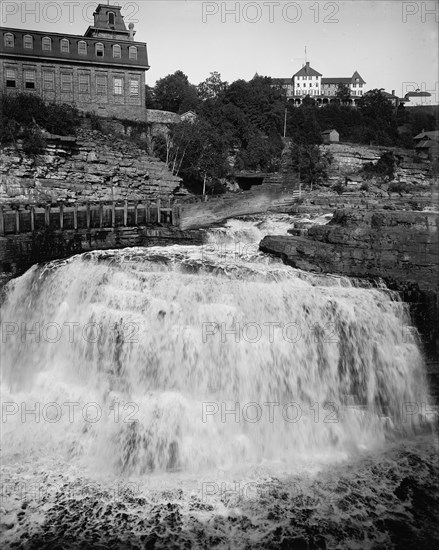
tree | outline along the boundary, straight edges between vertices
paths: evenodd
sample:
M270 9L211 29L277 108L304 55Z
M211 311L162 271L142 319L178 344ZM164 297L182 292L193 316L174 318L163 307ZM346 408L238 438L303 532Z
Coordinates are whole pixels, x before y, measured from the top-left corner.
M154 93L157 107L163 110L179 113L185 112L192 109L197 109L199 102L196 87L189 83L188 78L182 71L178 70L173 74L158 80L154 89Z
M341 104L345 104L348 103L351 98L351 93L350 88L347 84L343 83L339 83L337 89L337 91L335 95L338 100L339 100Z
M398 138L396 117L392 103L383 93L382 90L374 89L367 92L359 101L358 107L363 118L363 126L367 128L369 141L375 144L390 146L396 143Z
M365 93L359 100L359 108L364 117L375 122L379 121L388 122L392 120L393 114L393 106L390 100L383 94L382 90L374 89Z
M185 122L175 125L168 137L156 140L155 151L159 154L161 159L167 162L170 169L174 174L182 177L186 186L195 192L201 192L204 187L213 188L218 181L226 176L229 168L227 163L228 149L227 145L218 129L202 118L198 118L196 122Z
M227 89L228 83L222 81L220 73L216 72L211 72L209 77L203 82L198 85L197 89L198 95L201 100L211 99L216 98L223 94Z
M323 153L318 145L312 144L293 144L290 153L290 164L295 172L299 175L301 182L309 184L311 190L315 185L320 183L327 179L327 170L332 160L332 157L329 152Z
M310 103L304 103L299 107L289 106L289 113L287 117L287 135L292 138L293 142L297 144L319 144L322 142L321 133L321 128L317 120L317 116L319 109Z
M154 89L150 87L147 85L145 85L145 105L146 109L155 109L156 107L156 103L154 95Z

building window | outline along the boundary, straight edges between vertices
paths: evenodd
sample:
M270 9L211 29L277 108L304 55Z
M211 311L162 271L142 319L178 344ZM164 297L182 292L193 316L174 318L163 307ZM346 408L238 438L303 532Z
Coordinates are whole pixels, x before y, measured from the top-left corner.
M96 75L96 91L97 95L107 95L107 76L105 75Z
M4 36L4 43L5 47L8 47L13 48L14 46L15 41L14 36L12 33L6 33Z
M71 73L61 73L61 92L64 92L69 93L73 92L73 74Z
M114 45L113 48L113 57L116 58L120 59L121 57L121 46L119 45Z
M79 77L79 93L88 94L90 93L90 75L88 74L80 74Z
M64 53L69 53L70 51L70 44L69 40L65 39L62 39L60 43L61 47L61 52Z
M33 49L33 37L30 35L24 35L23 40L24 48L27 49Z
M114 95L123 95L123 79L121 78L114 78Z
M16 88L17 76L17 72L15 68L7 68L6 71L6 87L11 88Z
M43 37L42 40L42 50L45 51L51 51L52 47L52 41L50 37Z
M108 19L109 25L114 27L115 23L115 13L113 12L109 12L108 15Z
M78 44L78 54L83 55L87 55L87 43L84 41L79 41Z
M36 74L34 70L25 70L24 72L25 88L28 89L35 89L36 85L35 87Z
M132 46L130 47L129 48L129 59L133 59L137 60L137 47L133 46Z
M54 72L48 71L43 71L43 89L46 91L54 91L55 87L54 84L54 79L55 75Z
M100 57L104 57L104 47L102 43L97 43L95 47L95 50L96 56Z
M138 79L131 79L130 82L130 96L137 97L140 95L140 84Z

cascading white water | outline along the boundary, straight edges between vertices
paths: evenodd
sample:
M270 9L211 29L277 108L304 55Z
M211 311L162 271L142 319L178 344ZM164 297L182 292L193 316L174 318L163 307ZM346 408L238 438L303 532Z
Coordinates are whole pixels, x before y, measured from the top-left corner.
M265 232L279 233L291 226L290 218L282 223L258 220L229 222L226 228L211 230L205 247L178 246L91 253L32 270L11 283L2 310L2 345L3 399L6 415L3 440L6 457L58 455L117 473L139 474L170 470L197 471L260 464L292 466L313 462L331 462L365 449L373 449L402 434L414 433L422 423L421 405L429 402L422 357L411 329L405 305L386 290L353 287L347 278L311 275L293 269L257 251L257 244Z

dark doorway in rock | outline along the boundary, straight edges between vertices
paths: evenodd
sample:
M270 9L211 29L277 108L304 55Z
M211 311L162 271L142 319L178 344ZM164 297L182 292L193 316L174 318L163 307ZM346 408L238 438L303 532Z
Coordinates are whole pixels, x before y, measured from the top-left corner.
M248 190L253 186L257 186L262 185L263 181L264 181L264 177L242 176L240 176L235 178L241 190Z

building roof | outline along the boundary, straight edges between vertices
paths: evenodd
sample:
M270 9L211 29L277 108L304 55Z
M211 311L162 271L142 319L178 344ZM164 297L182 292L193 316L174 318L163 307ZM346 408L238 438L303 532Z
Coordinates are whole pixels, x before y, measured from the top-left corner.
M405 93L405 98L416 97L431 97L431 95L429 92L423 91L414 91L410 92L409 91L406 95Z
M407 100L404 98L400 98L392 92L393 93L386 92L385 90L381 89L381 93L388 99L398 99L400 103L405 103Z
M314 76L319 77L317 76L322 76L322 74L318 72L311 67L310 68L309 62L305 62L307 63L297 72L293 75L293 77L300 76Z
M430 131L426 132L422 132L413 138L413 139L417 140L420 139L424 139L436 141L439 141L439 131Z
M330 129L326 130L322 132L321 131L321 135L328 135L333 132L334 132L334 131L338 133L337 130L333 129Z
M198 116L195 112L190 110L180 115L181 120L185 121L188 120L193 120L197 118L198 118Z
M292 84L292 78L290 77L286 77L288 78L272 78L272 83L275 84L279 85Z
M415 148L424 149L436 148L439 147L439 142L435 140L431 140L425 139L427 140L423 140L415 146Z
M352 78L348 77L326 77L321 79L321 83L324 84L335 84L337 85L341 83L346 84L351 84L352 82Z
M363 78L362 78L358 72L359 71L355 71L352 77L352 81L359 79L359 82L363 84L365 84L366 83Z
M321 79L322 84L338 84L342 83L345 84L349 84L353 83L358 79L360 84L364 84L366 83L359 73L356 70L352 76L353 77L326 77Z
M127 40L123 38L113 39L101 37L87 37L78 35L12 28L0 28L0 36L7 32L11 32L18 38L28 33L39 40L34 43L34 49L23 49L22 40L16 41L15 47L6 49L3 40L0 40L0 55L5 58L19 58L24 57L28 60L35 59L40 61L59 62L66 62L70 64L91 64L97 66L111 66L117 68L128 68L148 70L149 66L146 43ZM69 52L62 52L58 46L50 51L43 51L41 39L46 36L53 38L64 38L70 40L72 47ZM94 57L94 46L98 42L104 44L105 57L99 58ZM85 41L88 45L89 54L86 56L79 54L76 44L80 41ZM122 59L114 59L110 48L116 44L122 45ZM130 59L128 48L132 46L138 47L138 59Z

